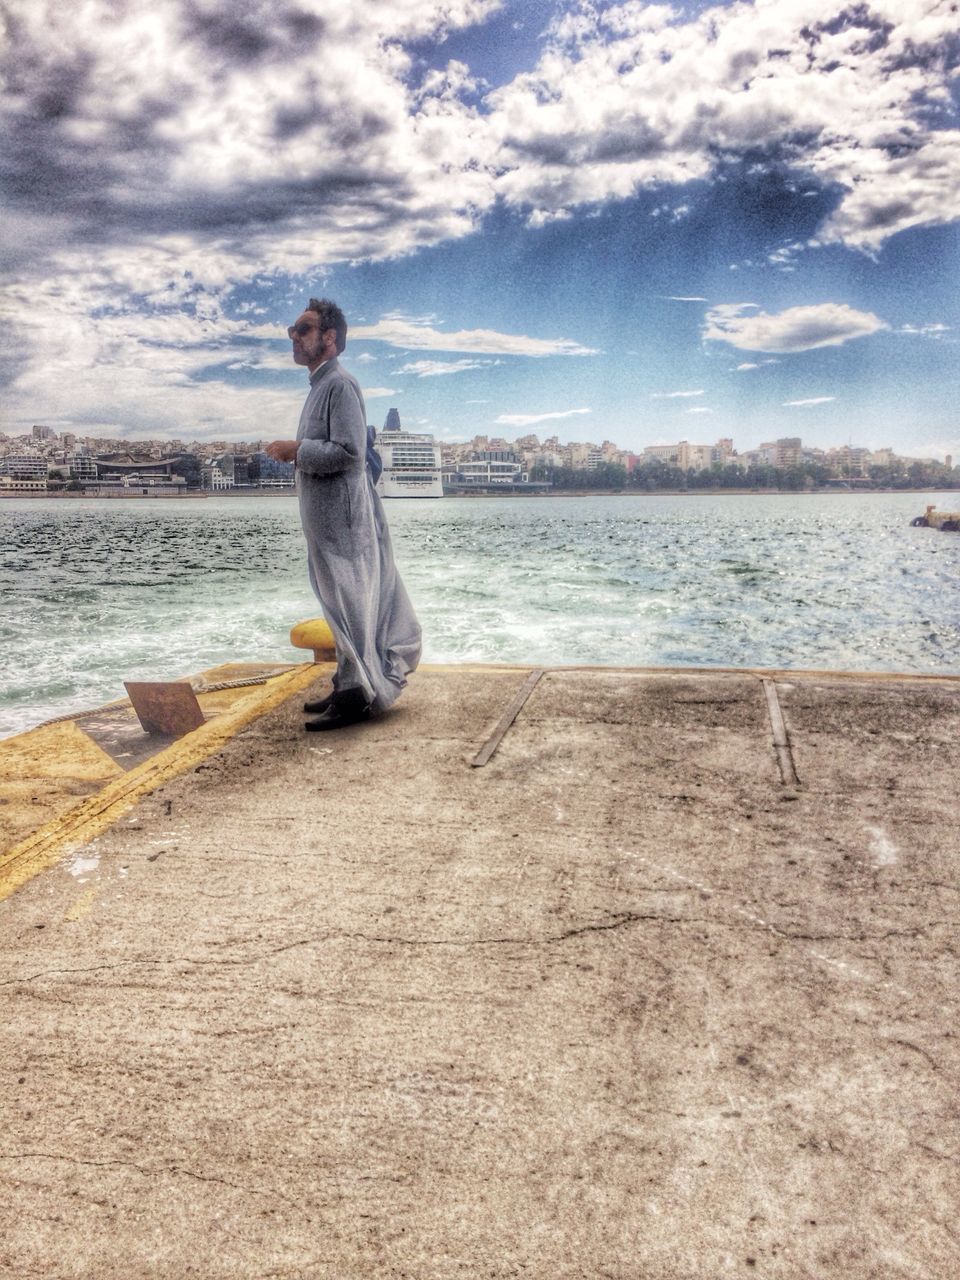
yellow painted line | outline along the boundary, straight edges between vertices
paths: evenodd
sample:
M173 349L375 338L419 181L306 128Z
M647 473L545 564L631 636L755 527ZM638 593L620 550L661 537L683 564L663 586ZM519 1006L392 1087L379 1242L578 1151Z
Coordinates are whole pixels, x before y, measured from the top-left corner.
M309 687L325 673L326 665L308 663L273 679L260 697L249 697L234 711L227 712L187 735L148 760L113 781L65 815L50 822L0 856L0 902L30 879L59 860L68 845L79 846L98 836L146 796L171 779L188 771L221 748L246 725L283 703L288 697Z

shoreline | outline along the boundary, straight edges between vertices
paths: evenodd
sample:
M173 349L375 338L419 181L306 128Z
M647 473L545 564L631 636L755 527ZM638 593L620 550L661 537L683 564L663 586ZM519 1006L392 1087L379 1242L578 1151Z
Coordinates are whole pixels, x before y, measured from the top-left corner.
M806 490L734 488L631 490L592 489L526 493L521 491L500 492L452 493L442 495L446 499L494 499L513 497L533 500L559 498L608 497L649 498L682 496L691 498L709 496L792 496L801 497L826 495L859 496L874 494L907 494L956 493L960 507L960 489L930 488L840 488L829 486ZM109 493L87 494L72 492L21 492L0 491L0 500L68 500L81 502L102 500L115 501L156 501L195 500L222 497L233 499L296 498L296 489L291 488L271 490L240 490L192 491L181 493ZM435 498L419 499L389 497L382 500L389 502L439 501Z
M671 496L681 496L693 498L703 496L793 496L800 497L830 495L844 496L878 494L907 494L956 493L960 504L960 489L954 490L928 487L916 488L902 488L842 489L830 486L808 490L735 488L698 489L618 490L559 490L548 494L503 493L460 493L444 495L449 498L500 498L505 497L544 498L610 497L653 498Z

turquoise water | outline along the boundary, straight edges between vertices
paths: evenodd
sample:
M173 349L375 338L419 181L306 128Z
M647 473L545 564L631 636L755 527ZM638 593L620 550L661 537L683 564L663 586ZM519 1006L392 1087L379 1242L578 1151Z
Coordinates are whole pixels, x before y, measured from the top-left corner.
M744 665L960 673L960 536L908 526L930 501L947 510L960 507L958 494L826 494L759 496L720 495L402 500L386 504L398 560L424 627L424 660L627 665ZM319 612L307 584L297 504L291 497L217 497L201 500L5 500L0 503L0 736L122 696L124 679L176 678L225 661L297 661L303 656L288 645L289 626Z

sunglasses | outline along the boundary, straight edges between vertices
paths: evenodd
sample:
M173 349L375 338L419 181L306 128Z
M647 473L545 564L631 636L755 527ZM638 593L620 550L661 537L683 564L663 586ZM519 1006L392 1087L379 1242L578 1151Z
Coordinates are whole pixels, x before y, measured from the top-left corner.
M314 323L308 322L302 322L288 327L287 332L290 339L297 337L302 338L306 336L317 327Z

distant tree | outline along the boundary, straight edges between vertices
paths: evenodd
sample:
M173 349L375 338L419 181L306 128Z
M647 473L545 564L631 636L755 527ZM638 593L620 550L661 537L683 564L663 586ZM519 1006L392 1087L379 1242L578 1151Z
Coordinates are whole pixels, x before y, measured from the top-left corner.
M805 468L801 465L795 465L783 469L780 481L780 487L789 491L803 491L807 486L808 475Z
M634 469L631 479L634 486L649 492L664 490L681 490L687 487L687 473L674 465L655 458L645 460Z
M780 488L780 472L775 468L765 464L753 464L747 470L745 479L747 487L758 490L763 489L775 489Z
M591 471L577 469L537 467L531 471L532 480L549 480L557 490L621 489L625 487L642 492L730 489L775 490L801 492L837 484L841 478L821 463L808 461L782 468L757 463L745 468L740 463L728 465L715 464L704 470L682 470L675 465L655 458L645 458L628 475L622 467L605 464ZM857 488L896 489L932 488L960 490L960 466L948 469L940 463L894 459L890 466L871 466L865 478L857 477Z
M815 487L821 487L826 485L830 478L831 474L828 468L819 463L811 462L803 463L804 470L806 474L810 479Z
M594 477L594 487L621 491L625 487L627 479L627 469L621 464L605 463L600 465L591 473L586 473Z
M626 468L618 464L602 464L592 471L576 468L538 466L533 468L530 473L531 480L550 483L556 490L623 490L627 480Z
M692 470L687 473L689 487L701 490L715 490L724 486L724 472L729 468L724 468L721 464L715 463L711 467L696 471Z

